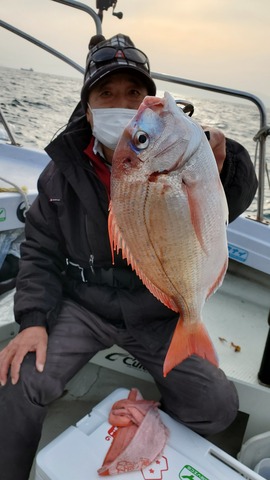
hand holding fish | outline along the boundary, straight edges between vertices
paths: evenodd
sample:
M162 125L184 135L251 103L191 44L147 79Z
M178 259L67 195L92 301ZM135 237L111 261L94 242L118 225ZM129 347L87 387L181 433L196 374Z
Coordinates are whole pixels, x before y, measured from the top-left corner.
M225 136L221 130L213 128L205 127L204 125L203 129L209 133L209 142L216 160L218 168L219 174L223 168L223 164L226 157L226 143Z

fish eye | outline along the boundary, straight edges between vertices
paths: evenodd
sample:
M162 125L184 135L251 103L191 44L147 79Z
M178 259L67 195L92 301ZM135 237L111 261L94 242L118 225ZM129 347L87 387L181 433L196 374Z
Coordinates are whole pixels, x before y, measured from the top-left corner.
M147 133L141 130L139 130L134 134L133 139L133 141L136 148L140 150L143 150L147 148L150 142L149 137Z

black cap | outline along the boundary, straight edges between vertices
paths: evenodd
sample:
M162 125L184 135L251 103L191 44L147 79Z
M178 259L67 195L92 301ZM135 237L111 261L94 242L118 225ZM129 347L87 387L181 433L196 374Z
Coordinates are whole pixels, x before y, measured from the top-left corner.
M118 34L107 40L101 35L96 35L91 38L89 45L89 52L87 57L84 81L81 93L81 99L84 110L86 111L88 98L90 89L106 76L114 72L123 71L132 73L139 77L147 89L149 95L154 96L156 93L156 86L150 74L150 70L149 61L146 55L141 51L135 48L134 44L129 37L122 34Z

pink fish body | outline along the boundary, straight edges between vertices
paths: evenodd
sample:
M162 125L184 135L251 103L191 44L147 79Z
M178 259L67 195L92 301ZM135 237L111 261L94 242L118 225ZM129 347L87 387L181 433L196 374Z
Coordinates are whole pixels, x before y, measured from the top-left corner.
M191 354L196 354L218 365L213 345L202 322L202 311L205 301L221 284L227 269L228 259L226 228L228 212L226 199L213 153L202 128L179 108L170 94L165 93L164 98L146 97L142 103L136 115L126 128L114 153L111 180L111 201L109 219L109 232L112 249L122 250L122 254L154 296L171 309L179 313L179 319L164 362L164 377L173 368Z
M159 458L165 446L168 436L168 430L161 420L158 409L158 403L150 400L144 400L137 389L132 389L129 394L128 399L120 400L113 405L109 417L109 423L117 428L113 441L107 453L102 466L98 471L100 476L104 476L130 472L143 469Z

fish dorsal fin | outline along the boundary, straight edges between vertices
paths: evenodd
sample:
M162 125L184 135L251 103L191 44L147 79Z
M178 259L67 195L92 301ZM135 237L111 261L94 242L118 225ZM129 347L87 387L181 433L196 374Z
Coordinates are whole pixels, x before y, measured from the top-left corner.
M113 262L114 264L114 252L115 250L118 254L121 249L122 253L122 256L136 273L142 281L143 283L153 295L165 305L169 308L177 312L179 311L179 309L174 301L162 292L144 273L138 265L134 257L121 233L116 221L113 209L112 203L111 201L109 209L108 227L111 249Z

